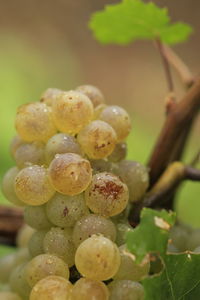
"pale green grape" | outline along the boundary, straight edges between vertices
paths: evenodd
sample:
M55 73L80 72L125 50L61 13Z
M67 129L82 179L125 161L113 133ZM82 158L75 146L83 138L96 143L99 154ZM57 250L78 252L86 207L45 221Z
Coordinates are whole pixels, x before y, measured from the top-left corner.
M25 143L19 146L16 150L14 154L14 158L16 163L19 168L23 168L27 166L35 164L39 165L43 165L45 163L44 154L44 146L42 143L36 142L32 142L34 143Z
M117 135L117 141L120 142L124 140L127 137L131 130L131 121L129 116L127 112L122 108L118 106L109 106L105 108L100 115L100 119L106 122L112 126L115 131Z
M76 267L81 274L85 277L96 280L107 280L113 277L116 273L119 267L120 263L120 254L118 249L116 245L112 241L105 237L100 235L93 235L81 243L77 249L75 257L75 263Z
M62 91L56 88L48 88L48 89L44 91L44 92L41 96L40 102L44 103L49 106L52 106L57 97L61 92L62 94Z
M49 230L45 236L43 244L45 253L53 254L59 257L65 261L68 265L70 267L74 265L75 247L72 241L71 230L67 228L64 229L56 227L52 227L50 231Z
M12 141L11 139L10 148L10 152L13 158L14 158L15 151L19 148L18 147L22 145L23 143L24 145L24 142L21 138L21 137L17 135L18 136L13 137Z
M150 268L150 263L146 258L141 264L137 264L135 261L135 257L127 250L126 245L123 245L119 247L119 249L121 258L121 262L119 268L117 272L114 276L114 279L125 280L141 281L144 277L148 275Z
M75 195L79 194L85 190L88 186L91 180L92 176L92 170L89 161L74 153L68 153L64 154L59 154L54 158L49 167L49 174L51 182L54 187L56 191L60 192L61 194L70 195Z
M78 219L87 214L89 214L89 211L85 203L84 196L85 195L81 194L73 196L68 196L57 193L56 193L52 199L47 203L46 209L47 215L50 221L55 225L61 227L72 227Z
M30 295L30 299L28 300L72 300L71 297L71 292L73 285L66 279L62 277L58 276L48 276L39 281L33 288Z
M194 229L188 236L188 244L187 246L188 250L193 250L197 247L200 246L200 229Z
M144 300L144 289L142 285L140 283L129 280L113 280L115 281L111 282L108 286L110 293L110 295L109 300Z
M42 204L44 205L36 206L31 206L27 205L25 208L24 213L24 219L27 224L33 228L39 230L43 229L47 229L51 227L52 225L49 220L46 213L46 204Z
M115 226L112 221L101 216L93 214L89 214L89 215L83 217L77 221L73 229L73 236L72 234L74 244L75 244L77 248L83 241L90 237L94 234L101 234L106 237L112 240L113 241L115 241L116 237L116 230Z
M89 158L94 159L101 159L106 157L112 153L116 144L116 134L113 128L107 123L100 120L97 120L90 123L78 134L77 138L83 150L87 155Z
M117 175L119 175L123 182L127 184L129 191L129 199L131 202L135 202L140 200L144 195L149 185L149 177L148 170L146 167L139 163L134 161L124 160L119 163L119 167L116 171Z
M32 235L35 231L34 229L29 226L25 224L20 228L20 230L18 232L16 239L16 243L19 248L27 247L30 239Z
M24 206L24 204L17 196L15 190L15 185L14 187L15 181L15 179L18 173L19 173L19 169L16 167L12 167L6 172L3 178L2 185L2 191L7 200L14 204L18 206Z
M72 292L71 299L76 300L108 300L109 298L109 292L107 286L102 282L87 278L82 278L78 280L73 287Z
M12 291L18 294L22 297L23 300L29 300L29 296L31 289L26 279L25 272L26 267L26 263L18 266L12 271L9 281L11 288Z
M127 186L116 176L110 173L102 172L104 173L99 173L93 176L92 181L90 185L86 191L85 194L86 203L92 212L99 214L103 216L113 216L118 214L122 212L126 208L128 201L129 195Z
M93 107L92 103L89 98L85 95L77 91L70 91L66 92L63 92L59 94L53 104L52 109L54 121L58 130L62 132L74 135L78 133L83 127L89 123L93 116Z
M30 258L30 254L28 248L26 247L22 247L24 248L18 248L16 253L15 254L15 264L16 266L23 263L27 262Z
M103 172L111 172L112 174L113 164L111 162L103 159L99 160L90 160L91 165L93 172L93 174L95 174Z
M118 223L117 225L116 223L117 235L116 240L116 244L119 246L123 245L126 241L126 238L127 232L131 231L133 229L130 224L126 223Z
M173 227L172 227L170 231L170 238L174 246L180 251L184 251L188 250L189 235L187 231L184 227L178 225Z
M25 272L26 276L26 280L32 288L37 282L46 277L51 275L55 275L60 276L64 278L69 279L69 269L66 263L61 259L54 255L46 254L42 254L33 258L26 266Z
M15 293L8 291L0 291L0 299L3 300L22 300L22 298L18 295Z
M82 153L80 146L74 137L67 134L62 133L58 133L49 139L46 145L45 150L45 155L46 161L48 164L54 159L56 154L71 153L75 153L81 155Z
M105 103L101 103L103 104L100 104L94 108L94 111L93 120L98 120L101 113L107 106Z
M102 93L97 87L90 85L83 85L76 88L77 91L82 93L88 97L91 101L92 102L94 107L95 107L105 102L104 97Z
M34 165L35 166L27 167L25 168L20 171L15 178L15 191L19 199L26 204L35 206L44 204L45 203L50 200L50 198L54 195L55 191L55 190L51 184L48 175L47 169L44 169L46 168L40 166Z
M48 230L39 230L35 232L34 232L29 241L28 246L29 252L32 257L34 257L43 253L44 253L43 243L45 235L46 235L47 231Z
M127 152L127 144L125 143L117 143L112 153L108 156L108 160L112 162L118 162L124 159L125 159Z
M45 142L52 136L56 133L56 129L52 119L52 115L51 110L46 104L38 102L33 102L35 103L31 103L23 105L19 107L17 112L15 124L16 129L19 135L24 141L28 142L32 142L36 141Z

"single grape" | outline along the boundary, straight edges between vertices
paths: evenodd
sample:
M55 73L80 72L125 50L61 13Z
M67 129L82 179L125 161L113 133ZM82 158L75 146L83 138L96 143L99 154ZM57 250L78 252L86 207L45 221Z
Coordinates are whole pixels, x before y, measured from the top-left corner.
M93 235L81 243L77 249L75 256L75 263L76 267L81 274L85 277L96 280L107 280L113 277L116 273L119 267L120 263L120 254L118 249L116 245L112 241L105 237L100 235Z
M33 288L30 295L30 299L28 300L72 300L71 297L71 292L73 285L66 279L62 277L58 276L48 276L39 281Z
M41 96L40 102L44 103L49 106L52 106L58 95L59 95L63 92L62 91L56 88L48 88L48 89L44 91L44 92Z
M47 215L50 221L55 225L61 227L72 227L78 219L87 214L89 214L89 211L85 203L84 197L83 194L81 194L73 196L68 196L57 193L56 193L52 199L47 203L46 209Z
M124 159L125 159L127 152L127 144L125 143L117 143L112 153L108 156L108 160L112 162L118 162Z
M23 105L18 108L15 124L16 129L18 133L23 140L27 142L32 142L36 141L45 142L52 136L56 133L56 129L52 119L52 115L51 110L46 104L37 102L33 102L35 103L31 103Z
M72 292L71 298L74 300L108 300L109 298L109 292L107 286L102 282L87 278L82 278L78 280L73 287Z
M15 264L16 266L29 261L27 260L30 260L30 255L29 251L27 247L22 247L24 248L18 248L15 254Z
M115 281L111 282L108 286L110 293L110 295L109 300L144 300L144 289L142 285L140 283L129 280L113 280Z
M65 261L68 265L70 267L74 265L75 247L72 241L72 238L71 233L72 235L71 229L65 228L66 229L56 227L52 227L50 231L49 230L45 236L43 244L45 253L53 254L59 257Z
M34 165L35 166L27 167L25 168L20 171L15 178L15 191L19 199L26 204L35 206L44 204L45 203L50 200L50 198L54 195L55 191L49 180L47 169L44 169L46 168L40 166Z
M14 185L15 183L15 179L18 173L19 173L19 169L16 167L12 167L6 172L3 178L2 185L2 191L7 200L14 204L18 206L24 206L24 202L23 202L18 198L16 194Z
M29 252L32 257L34 257L38 255L43 254L44 252L43 244L44 238L47 232L47 230L39 230L35 232L34 232L29 241L28 246Z
M127 186L116 176L110 173L102 172L104 173L99 173L93 176L92 181L85 193L86 204L90 209L93 212L107 217L116 215L123 211L126 207L128 202L129 195Z
M118 106L109 106L105 108L100 115L100 119L105 122L106 122L112 126L115 131L117 135L117 141L120 142L124 140L127 137L131 130L131 121L129 116L127 112L122 108Z
M126 241L126 238L127 232L131 231L133 229L130 224L126 223L124 223L120 222L122 223L117 223L116 226L117 231L116 244L119 246L123 245Z
M15 151L19 148L18 147L22 145L23 143L24 145L24 142L21 138L21 137L17 135L18 136L13 137L12 141L11 139L10 148L10 152L13 158L14 158Z
M46 277L51 275L55 275L60 276L66 279L69 279L69 269L66 263L61 259L54 255L46 254L42 254L33 258L26 266L25 272L27 281L31 288L32 287L37 283L37 282Z
M172 227L170 231L170 239L174 246L180 251L184 251L188 250L188 247L189 235L186 229L183 227L179 225L175 225L177 226Z
M103 103L101 104L100 104L94 108L94 111L93 120L98 120L102 111L107 107L107 105Z
M135 258L133 254L132 254L127 250L126 245L123 245L119 247L119 249L121 258L121 262L119 268L117 272L114 276L113 279L126 280L141 281L144 277L148 275L150 268L150 262L146 259L140 264L135 263Z
M27 224L33 228L39 230L43 229L47 229L51 227L52 225L49 220L46 213L46 204L42 204L44 205L36 206L28 206L30 205L25 206L24 213L24 219Z
M62 132L74 135L78 133L83 127L89 123L93 116L93 107L92 103L89 98L85 95L77 91L69 91L67 92L63 92L59 94L56 98L56 100L53 104L52 110L53 114L54 121L58 130Z
M187 248L188 250L192 250L192 251L197 247L200 245L200 229L194 229L188 236L188 243Z
M77 138L83 150L87 155L89 158L94 159L101 159L106 157L112 153L116 144L116 134L113 128L107 123L100 120L97 120L90 123L78 134Z
M92 170L89 161L74 153L68 153L64 154L59 154L54 158L49 167L49 174L51 182L55 189L62 194L69 195L73 196L79 194L85 190L88 186L91 180L92 176Z
M101 173L102 172L111 172L112 174L113 164L111 162L103 159L99 159L101 160L90 160L91 165L93 172L93 174Z
M119 167L116 171L117 175L119 175L123 182L127 184L129 191L129 199L131 202L135 202L140 200L144 195L149 185L149 177L148 170L146 167L139 163L134 161L124 160L119 163Z
M89 214L89 215L83 217L77 221L73 229L73 236L72 234L74 244L75 244L77 248L83 241L90 237L94 234L101 234L106 237L113 241L115 241L116 237L116 230L115 226L112 221L101 216L93 214Z
M90 85L83 85L76 88L76 91L80 92L87 96L91 101L92 102L94 107L96 107L101 104L105 102L104 97L102 93L97 87Z
M35 231L34 229L29 226L25 224L20 228L20 230L18 232L16 239L16 243L19 248L27 247L30 239L32 235Z
M23 300L29 300L29 296L31 291L31 289L26 279L25 272L26 267L26 263L19 265L12 271L9 281L11 288L12 291L18 294L22 297Z
M18 295L15 293L8 291L0 291L0 299L3 300L22 300L22 298Z
M75 153L81 155L82 153L80 146L74 137L67 134L62 133L58 133L50 138L47 143L45 149L45 155L46 161L48 164L55 158L56 154L71 153Z
M43 165L45 163L44 154L44 146L42 143L36 142L32 142L34 143L25 143L19 146L16 150L14 154L14 158L16 163L19 168L23 168L27 166L35 164L39 165Z

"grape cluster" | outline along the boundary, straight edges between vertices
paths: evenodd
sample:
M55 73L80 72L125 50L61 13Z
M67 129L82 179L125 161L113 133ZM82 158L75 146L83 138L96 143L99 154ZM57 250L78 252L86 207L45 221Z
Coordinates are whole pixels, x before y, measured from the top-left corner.
M18 109L15 124L18 135L12 140L10 148L11 154L17 165L7 171L3 179L2 189L5 196L13 204L24 207L24 217L26 224L18 235L17 242L19 248L17 252L1 259L0 281L5 284L5 291L0 293L0 299L27 300L69 300L106 300L110 299L121 300L143 300L145 291L139 281L149 273L150 266L149 261L145 261L140 265L136 264L134 256L126 249L125 242L126 233L132 229L127 220L130 203L138 201L144 196L149 184L148 170L138 162L125 160L127 149L125 140L131 129L131 122L128 113L122 108L118 106L110 106L105 104L104 97L100 90L94 86L86 85L70 91L63 91L56 89L48 89L42 96L40 101L27 104Z

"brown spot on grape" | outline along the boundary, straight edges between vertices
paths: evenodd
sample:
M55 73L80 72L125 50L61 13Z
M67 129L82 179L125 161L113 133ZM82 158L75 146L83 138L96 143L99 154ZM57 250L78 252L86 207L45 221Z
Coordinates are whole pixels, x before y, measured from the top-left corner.
M68 208L66 206L63 211L64 218L65 216L66 218L66 216L69 212Z

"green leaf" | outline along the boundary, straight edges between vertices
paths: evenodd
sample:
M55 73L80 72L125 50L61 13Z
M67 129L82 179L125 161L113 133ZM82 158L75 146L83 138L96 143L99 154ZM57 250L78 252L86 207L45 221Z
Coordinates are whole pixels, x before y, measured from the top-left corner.
M146 295L145 300L195 300L200 299L200 276L199 278L200 270L200 255L196 254L188 253L180 254L165 255L164 260L164 269L161 275L145 278L142 283L145 289Z
M147 208L143 208L141 215L141 221L139 225L133 230L127 233L127 246L130 251L136 256L136 261L141 262L144 257L149 253L155 252L161 255L161 256L165 254L168 240L169 230L175 221L175 213L171 212L169 214L166 210L158 211Z
M124 0L120 3L106 6L104 10L94 13L91 18L89 25L98 41L105 44L113 43L123 45L127 44L136 40L146 39L147 40L153 40L159 37L164 42L170 44L178 43L186 40L193 29L188 24L180 23L170 24L170 20L167 8L160 8L153 3L145 3L140 0Z

